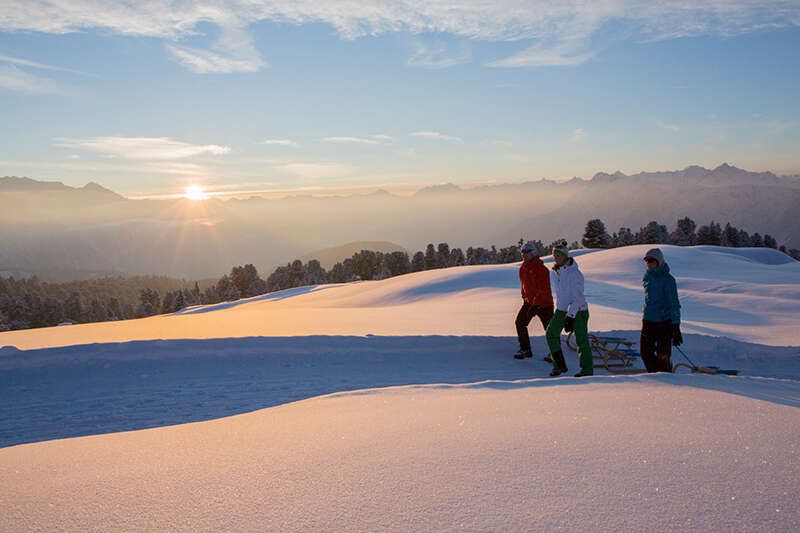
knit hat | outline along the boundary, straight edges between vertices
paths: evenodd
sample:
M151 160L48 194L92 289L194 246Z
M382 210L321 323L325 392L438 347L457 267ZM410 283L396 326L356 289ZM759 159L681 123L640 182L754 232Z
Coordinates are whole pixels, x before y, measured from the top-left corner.
M553 254L559 254L565 257L569 257L568 249L568 245L566 240L562 240L558 241L554 244L553 250Z
M527 241L526 243L522 245L520 249L521 253L532 252L536 250L536 246L534 245L533 241Z
M649 258L655 259L659 265L664 265L664 257L662 251L658 248L654 248L649 250L648 250L644 257L645 260Z

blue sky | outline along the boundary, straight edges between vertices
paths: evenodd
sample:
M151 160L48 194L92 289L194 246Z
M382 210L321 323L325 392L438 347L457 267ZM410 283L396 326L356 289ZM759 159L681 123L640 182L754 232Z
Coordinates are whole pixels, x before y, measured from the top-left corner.
M0 175L23 175L81 185L92 179L125 194L168 194L197 183L212 191L418 185L448 181L466 183L589 176L598 171L669 170L696 164L713 167L724 161L749 169L800 174L800 3L731 1L662 3L634 1L553 3L517 0L426 2L410 0L217 2L210 4L134 2L132 7L113 3L9 1L0 17Z

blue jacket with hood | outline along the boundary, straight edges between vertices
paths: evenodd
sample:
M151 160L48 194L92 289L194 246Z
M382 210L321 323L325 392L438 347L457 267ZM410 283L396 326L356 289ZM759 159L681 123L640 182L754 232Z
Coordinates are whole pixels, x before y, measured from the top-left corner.
M643 285L645 293L643 315L644 320L652 322L659 322L670 321L675 325L680 324L680 306L675 278L670 273L669 265L665 262L646 272L643 278Z

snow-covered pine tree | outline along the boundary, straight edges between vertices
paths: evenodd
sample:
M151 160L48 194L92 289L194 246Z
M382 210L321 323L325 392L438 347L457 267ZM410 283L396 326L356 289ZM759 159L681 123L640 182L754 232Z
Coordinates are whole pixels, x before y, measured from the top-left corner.
M607 232L605 224L599 219L591 219L586 224L584 235L582 241L583 246L587 248L609 248L611 245L611 238Z
M669 243L680 246L690 246L695 244L696 240L696 236L695 232L696 228L696 223L688 217L685 217L678 220L674 231L670 234Z
M421 251L417 251L414 255L411 262L411 271L414 272L425 270L425 254Z
M664 244L668 242L669 235L666 226L660 224L656 221L650 221L648 224L640 229L636 236L636 242L640 244Z

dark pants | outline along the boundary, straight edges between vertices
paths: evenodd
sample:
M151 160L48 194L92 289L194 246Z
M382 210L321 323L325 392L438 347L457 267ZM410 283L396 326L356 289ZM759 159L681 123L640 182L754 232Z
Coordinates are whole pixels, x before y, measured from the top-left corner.
M541 307L532 305L524 301L519 311L515 322L520 348L524 350L531 350L530 338L527 328L534 316L538 316L545 330L546 330L553 316L554 307Z
M640 340L641 356L646 368L648 372L671 372L672 368L670 359L672 343L672 325L671 321L658 322L643 321Z

